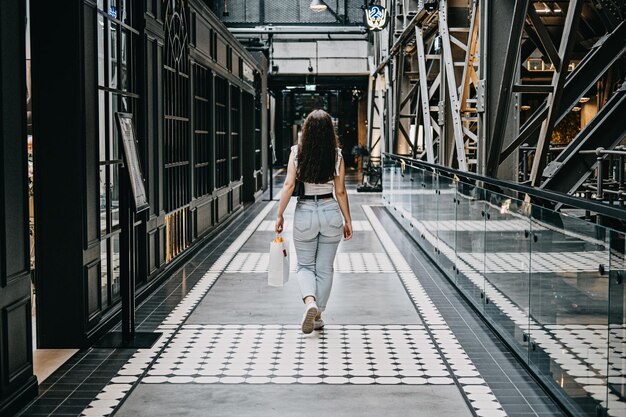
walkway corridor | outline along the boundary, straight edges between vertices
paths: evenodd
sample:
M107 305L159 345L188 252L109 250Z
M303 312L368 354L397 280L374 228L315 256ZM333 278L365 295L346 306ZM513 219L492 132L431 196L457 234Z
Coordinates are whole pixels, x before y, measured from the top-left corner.
M274 236L275 201L256 203L191 260L139 309L140 330L164 332L154 348L140 351L93 349L81 352L41 386L41 398L21 415L59 414L93 416L202 416L435 416L440 417L561 416L560 412L411 241L403 234L380 203L380 195L350 194L355 234L352 240L341 243L335 264L335 282L325 317L326 329L304 336L298 326L303 309L295 276L281 289L267 286L268 245ZM289 241L295 200L291 201L285 217ZM291 246L292 271L295 265L295 252ZM63 390L72 392L63 400Z

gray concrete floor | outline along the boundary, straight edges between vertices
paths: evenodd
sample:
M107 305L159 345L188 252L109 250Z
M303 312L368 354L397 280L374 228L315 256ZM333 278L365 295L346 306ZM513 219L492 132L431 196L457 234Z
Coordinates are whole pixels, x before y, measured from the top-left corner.
M264 417L269 416L292 417L342 416L429 417L462 417L471 415L455 386L364 386L346 385L342 386L320 385L231 385L153 385L143 384L136 389L116 416L141 417L199 416L224 417Z

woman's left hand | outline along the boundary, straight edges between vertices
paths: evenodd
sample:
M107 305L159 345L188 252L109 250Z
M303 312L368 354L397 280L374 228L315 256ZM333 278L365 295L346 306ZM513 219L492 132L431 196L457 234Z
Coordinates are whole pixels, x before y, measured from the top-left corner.
M344 225L344 231L343 229L344 239L346 240L350 240L352 237L353 233L351 221L347 221Z
M282 233L283 229L284 221L284 219L282 215L278 215L280 216L277 216L275 227L275 232L278 233Z

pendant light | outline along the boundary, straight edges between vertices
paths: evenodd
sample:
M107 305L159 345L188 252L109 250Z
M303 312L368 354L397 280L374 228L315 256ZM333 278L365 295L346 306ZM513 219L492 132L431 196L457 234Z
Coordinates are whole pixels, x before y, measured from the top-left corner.
M310 6L309 6L312 11L315 12L321 12L327 10L327 5L322 1L324 0L311 0Z

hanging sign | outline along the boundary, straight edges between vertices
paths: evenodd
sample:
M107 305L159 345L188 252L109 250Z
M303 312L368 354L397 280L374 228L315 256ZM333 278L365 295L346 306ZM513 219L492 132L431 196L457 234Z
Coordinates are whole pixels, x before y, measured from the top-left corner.
M134 201L135 211L140 212L149 208L142 172L140 166L134 127L133 123L132 114L117 112L116 115L118 130L123 145L124 159L130 179L130 183Z
M368 28L372 31L380 31L387 25L388 21L388 14L387 10L383 7L379 5L370 5L365 9L366 17L365 15Z

